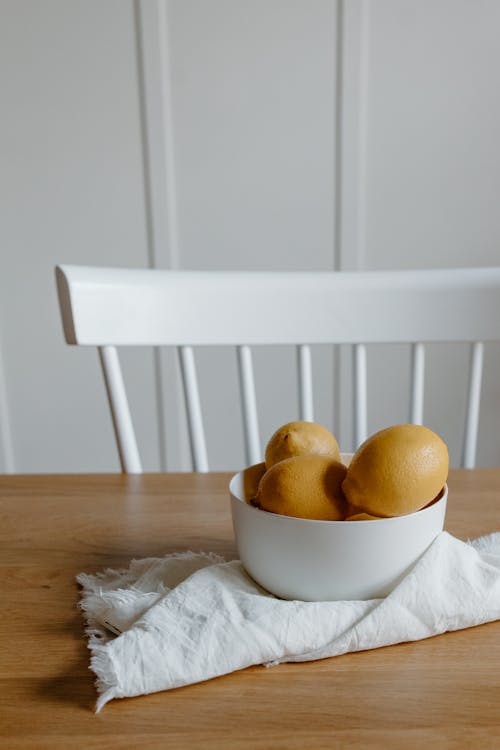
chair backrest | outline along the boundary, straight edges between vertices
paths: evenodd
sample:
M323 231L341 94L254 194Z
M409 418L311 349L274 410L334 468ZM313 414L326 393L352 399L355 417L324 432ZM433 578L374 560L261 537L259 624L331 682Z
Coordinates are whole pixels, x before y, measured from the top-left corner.
M98 347L123 471L138 474L142 469L116 347L126 345L177 346L185 398L194 471L209 471L193 347L204 345L232 345L237 351L247 464L257 463L261 458L251 346L266 344L297 344L300 419L313 420L310 344L352 344L354 349L354 433L357 446L367 437L367 388L366 343L411 343L412 349L409 422L421 423L423 415L425 342L471 342L471 358L462 460L464 467L475 466L484 341L499 339L500 301L500 268L481 268L402 271L339 272L211 272L105 268L61 265L55 270L65 338L68 344Z

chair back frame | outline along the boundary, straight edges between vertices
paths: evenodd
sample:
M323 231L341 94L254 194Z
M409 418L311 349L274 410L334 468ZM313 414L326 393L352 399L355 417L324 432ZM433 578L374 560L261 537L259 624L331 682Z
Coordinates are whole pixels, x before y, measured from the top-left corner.
M412 351L409 422L422 423L424 398L425 342L471 342L471 357L462 462L467 468L475 465L484 348L482 342L499 339L500 301L500 268L479 268L400 271L330 272L227 272L105 268L64 265L56 267L56 279L65 338L68 344L98 347L123 472L141 473L141 464L116 346L177 346L186 406L193 467L197 471L209 471L193 346L231 345L237 348L238 366L247 463L257 463L261 458L251 345L296 344L301 419L313 420L312 379L310 344L352 344L353 352L354 433L357 446L367 437L367 376L366 343L411 343Z

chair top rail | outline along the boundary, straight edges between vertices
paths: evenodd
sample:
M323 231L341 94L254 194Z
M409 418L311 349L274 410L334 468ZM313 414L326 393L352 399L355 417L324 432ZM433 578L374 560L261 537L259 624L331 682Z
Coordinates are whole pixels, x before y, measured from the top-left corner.
M412 342L498 340L500 313L500 267L398 271L286 272L176 271L63 265L56 268L56 275L66 343L92 346L115 345L232 345Z

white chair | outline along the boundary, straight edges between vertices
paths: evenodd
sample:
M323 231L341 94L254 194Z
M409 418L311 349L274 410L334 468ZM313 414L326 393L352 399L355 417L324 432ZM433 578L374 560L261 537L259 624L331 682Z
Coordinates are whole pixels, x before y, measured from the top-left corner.
M412 343L412 355L409 422L420 423L423 415L425 342L471 342L471 358L462 463L467 468L475 465L484 341L499 339L500 303L500 268L480 268L415 271L332 272L203 272L104 268L61 265L55 270L65 338L68 344L98 347L123 472L140 473L142 468L116 347L130 345L177 346L185 398L193 467L195 471L209 471L193 348L198 345L229 345L237 348L247 464L261 460L251 346L266 344L297 344L300 418L312 421L312 377L310 344L352 344L354 353L354 429L356 446L365 439L367 431L367 388L366 343Z

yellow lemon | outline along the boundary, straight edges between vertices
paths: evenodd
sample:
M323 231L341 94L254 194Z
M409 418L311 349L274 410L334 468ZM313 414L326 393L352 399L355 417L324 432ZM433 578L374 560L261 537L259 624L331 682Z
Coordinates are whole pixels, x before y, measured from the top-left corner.
M425 506L439 494L447 479L449 463L447 446L440 437L427 427L418 425L404 424L390 427L375 433L362 444L353 457L348 469L342 488L349 503L362 511L375 516L390 517L411 513Z
M325 520L343 520L345 513L345 503L341 488L347 470L345 466L339 462L323 456L308 454L285 459L273 465L264 475L260 481L255 502L260 508L278 514L308 519Z
M315 422L299 421L293 421L282 426L273 434L267 445L265 453L265 462L267 470L281 460L300 455L311 454L324 456L334 460L340 461L340 453L338 444L332 433L325 427Z
M345 518L346 521L355 521L376 520L380 520L380 516L376 516L363 512L358 513L354 514Z
M244 497L247 503L254 504L255 502L255 497L257 493L259 483L266 470L263 462L245 468L242 473Z

